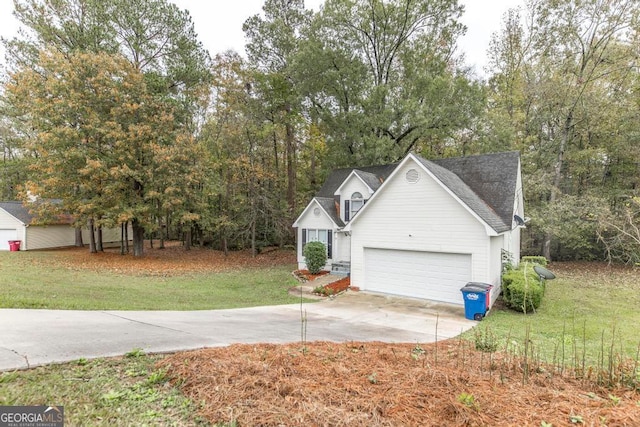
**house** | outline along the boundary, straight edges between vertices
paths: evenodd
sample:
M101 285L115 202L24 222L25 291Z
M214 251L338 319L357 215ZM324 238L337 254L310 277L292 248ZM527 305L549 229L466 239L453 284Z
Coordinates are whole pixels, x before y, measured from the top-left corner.
M306 264L301 250L307 242L317 240L326 244L328 253L327 269L350 273L352 285L364 290L459 304L464 304L460 290L467 282L483 282L495 286L491 296L492 304L500 292L502 264L505 258L517 263L520 257L520 229L524 212L520 157L518 151L493 154L436 160L428 160L411 153L398 164L337 170L331 173L326 182L293 224L297 229L297 252L298 267L303 270Z
M57 221L43 225L34 223L33 216L21 201L6 201L0 203L0 250L9 250L9 240L21 240L20 250L31 250L75 246L75 230L72 226L72 218L68 216L59 216ZM121 237L119 228L103 229L103 244L106 246L110 244L119 243ZM83 228L83 242L89 242L89 231Z

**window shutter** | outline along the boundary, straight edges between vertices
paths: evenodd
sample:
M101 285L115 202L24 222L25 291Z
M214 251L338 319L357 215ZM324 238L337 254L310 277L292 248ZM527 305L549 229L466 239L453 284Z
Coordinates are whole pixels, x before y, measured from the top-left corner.
M345 200L344 204L345 206L344 216L345 222L348 222L350 219L350 200Z
M307 229L302 229L302 244L301 248L303 249L307 242Z
M332 230L327 230L327 257L328 259L332 259L332 234L333 234Z

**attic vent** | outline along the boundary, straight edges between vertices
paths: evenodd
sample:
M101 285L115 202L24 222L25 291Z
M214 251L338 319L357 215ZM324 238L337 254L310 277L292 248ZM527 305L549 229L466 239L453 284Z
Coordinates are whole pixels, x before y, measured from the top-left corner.
M317 217L318 216L320 216L321 211L319 207L318 209L317 207L313 210L313 214Z
M418 182L420 178L420 175L418 171L414 169L409 169L411 170L408 170L405 177L407 182L413 184Z

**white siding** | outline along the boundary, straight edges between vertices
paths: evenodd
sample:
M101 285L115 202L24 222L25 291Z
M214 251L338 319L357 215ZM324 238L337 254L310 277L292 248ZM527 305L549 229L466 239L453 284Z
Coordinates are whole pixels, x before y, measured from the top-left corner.
M66 247L70 247L75 245L75 229L69 225L59 225L37 226L32 226L27 227L27 232L26 247L23 243L23 250L31 250ZM120 227L116 228L103 230L103 246L108 247L120 242ZM83 244L88 245L90 241L89 232L85 227L82 231L83 237ZM132 232L130 227L129 236L131 239Z
M501 282L502 260L502 250L505 244L510 238L509 232L503 235L491 237L491 248L489 264L490 271L489 276L490 281L485 282L493 285L491 297L491 306L494 303L501 291Z
M371 197L372 193L368 187L363 182L360 178L352 174L345 182L340 190L339 196L340 198L340 217L345 223L344 200L350 200L353 193L357 192L361 193L364 199L368 199Z
M471 255L471 281L491 282L488 255L489 251L489 239L484 226L413 160L409 160L393 176L369 203L366 208L352 225L352 247L351 270L352 284L366 291L367 285L365 280L364 251L365 247L416 251L467 254ZM421 175L418 182L411 184L404 179L408 169L417 169Z
M3 209L0 208L0 250L9 250L8 240L22 240L21 251L24 247L24 239L25 241L24 231L25 227L18 219L11 215Z
M59 225L37 226L32 225L27 228L26 250L31 250L52 248L73 246L75 243L75 229L68 225Z
M103 246L113 246L120 243L121 237L121 230L120 226L115 228L105 229L102 230L102 234ZM88 228L83 228L82 231L83 244L88 245L90 241L90 233ZM128 237L131 241L133 234L132 228L129 224ZM97 232L96 237L97 239ZM75 243L75 237L74 240Z
M324 212L318 203L314 200L310 204L301 217L298 218L297 225L297 253L298 269L306 269L304 257L302 254L302 229L321 229L332 230L332 251L334 255L332 259L327 261L326 269L330 269L331 261L336 258L334 256L343 252L340 247L341 239L337 238L337 233L335 233L335 224ZM315 208L320 208L321 211L319 216L315 216L314 212Z
M335 233L336 239L339 243L338 245L339 251L334 253L334 260L339 261L345 261L349 262L351 258L351 239L350 235L346 235L345 233Z

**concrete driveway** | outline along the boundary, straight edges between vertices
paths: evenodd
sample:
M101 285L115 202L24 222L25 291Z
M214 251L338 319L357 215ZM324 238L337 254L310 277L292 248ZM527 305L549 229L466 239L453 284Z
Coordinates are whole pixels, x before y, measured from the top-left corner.
M444 339L453 337L477 324L464 318L464 308L457 306L357 292L348 292L335 298L313 303L221 310L195 311L89 311L0 309L0 370L21 369L54 362L121 355L138 347L147 352L170 352L207 347L224 346L235 343L285 343L301 341L302 318L306 318L306 341L324 340L338 342L362 341L405 342L426 343Z

